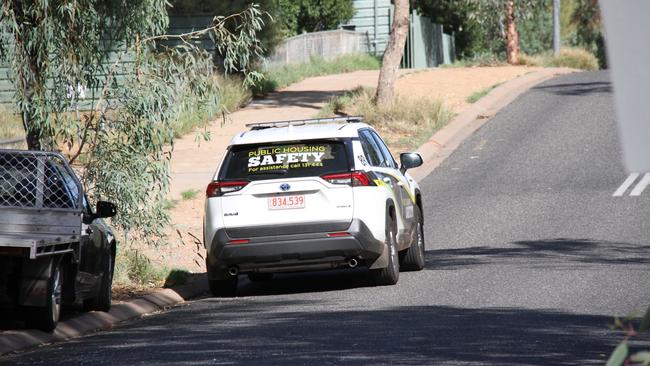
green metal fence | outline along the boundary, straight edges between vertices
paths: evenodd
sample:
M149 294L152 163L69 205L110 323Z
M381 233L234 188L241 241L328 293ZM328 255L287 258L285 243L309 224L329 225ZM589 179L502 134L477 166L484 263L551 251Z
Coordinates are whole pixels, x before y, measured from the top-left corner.
M170 24L167 34L181 34L205 28L212 24L213 18L208 16L175 16L170 18ZM9 65L0 63L0 107L6 111L11 111L15 103L14 99L15 89L11 81ZM73 86L71 85L66 88L71 92L75 92L79 94L78 98L79 102L76 107L82 110L87 109L92 107L92 103L98 96L101 88L92 88L82 85ZM116 77L119 82L133 73L134 56L131 54L127 54L122 57ZM104 70L109 70L116 61L120 54L124 53L124 48L114 47L104 61ZM209 52L213 53L216 47L207 35L197 41L199 45ZM164 43L171 46L179 42L169 41Z
M353 18L346 25L353 26L356 32L364 33L368 35L368 47L370 52L376 55L382 55L385 49L390 35L390 22L391 0L353 0L355 11Z
M447 64L455 61L455 54L454 35L444 34L442 25L434 23L427 17L422 16L413 11L410 15L410 26L401 66L404 68L427 68L436 67L442 64Z

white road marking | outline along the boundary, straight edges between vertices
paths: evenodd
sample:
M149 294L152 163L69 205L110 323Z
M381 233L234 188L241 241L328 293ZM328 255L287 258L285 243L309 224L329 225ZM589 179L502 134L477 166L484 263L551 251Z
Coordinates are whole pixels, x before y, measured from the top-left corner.
M622 196L628 188L632 185L639 175L639 173L631 173L623 183L614 193L612 196L615 197Z
M650 173L645 173L643 177L631 192L629 196L639 196L650 183Z

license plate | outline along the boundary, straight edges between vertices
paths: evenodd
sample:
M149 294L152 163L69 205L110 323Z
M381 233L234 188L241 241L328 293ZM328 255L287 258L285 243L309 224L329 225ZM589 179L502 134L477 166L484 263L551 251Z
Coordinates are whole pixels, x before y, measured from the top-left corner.
M271 210L298 209L305 207L305 199L304 195L294 195L290 196L280 196L268 198L268 209Z

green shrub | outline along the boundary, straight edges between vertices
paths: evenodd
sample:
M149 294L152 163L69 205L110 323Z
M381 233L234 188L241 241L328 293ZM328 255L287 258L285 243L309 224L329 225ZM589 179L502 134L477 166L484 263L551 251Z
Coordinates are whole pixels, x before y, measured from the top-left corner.
M332 98L318 115L322 117L336 115L359 115L364 117L365 122L375 127L390 146L399 150L406 150L416 148L426 141L433 133L442 127L449 121L453 114L443 106L442 101L425 98L411 98L400 95L396 96L393 103L389 105L375 106L374 101L375 88L364 88L360 87L341 96Z
M182 192L181 191L181 196L183 200L190 200L196 198L199 192L198 190L197 190L190 189Z
M169 270L161 266L154 265L149 258L136 250L128 249L118 250L115 266L114 281L115 285L126 287L157 287L163 284L169 272Z
M466 98L466 102L472 104L476 102L482 98L486 95L493 89L497 86L495 85L488 87L474 93L470 95L470 96Z
M115 271L113 281L114 286L137 290L145 288L158 287L169 287L186 283L191 275L187 270L175 268L171 269L163 265L159 265L151 261L147 256L136 250L120 248L118 251L115 266Z
M380 66L380 62L378 58L364 54L355 54L342 56L331 61L327 61L319 57L313 57L308 63L293 65L288 65L278 68L268 70L264 72L264 80L253 89L254 95L263 95L282 88L310 77L350 72L360 70L377 70Z
M173 199L165 199L162 204L163 205L163 209L168 210L175 208L178 203L178 201Z
M191 275L191 273L185 270L177 269L172 269L168 274L165 280L164 287L171 287L187 283Z

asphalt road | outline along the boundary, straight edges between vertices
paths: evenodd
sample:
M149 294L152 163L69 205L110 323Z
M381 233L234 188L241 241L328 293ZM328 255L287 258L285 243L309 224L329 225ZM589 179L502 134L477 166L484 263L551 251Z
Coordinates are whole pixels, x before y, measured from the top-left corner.
M0 360L0 364L24 365L77 364L192 364L320 364L547 365L603 364L622 335L608 330L613 316L644 310L650 303L650 224L650 188L638 196L612 196L628 176L622 165L614 117L611 89L607 72L567 75L538 86L507 107L470 138L422 183L425 205L427 250L425 271L401 274L399 285L388 287L370 287L362 270L282 276L263 284L243 283L236 299L202 298L175 309L109 331ZM646 336L640 344L650 350L650 338Z

